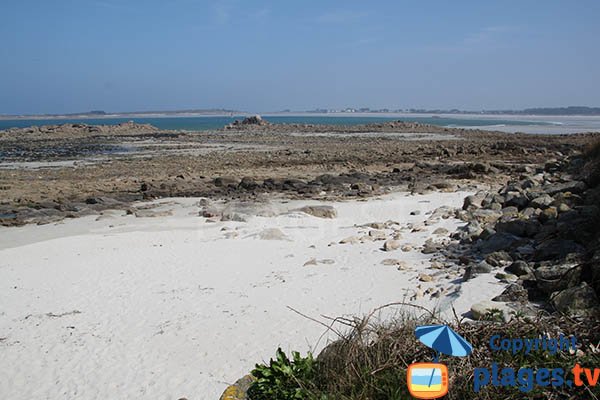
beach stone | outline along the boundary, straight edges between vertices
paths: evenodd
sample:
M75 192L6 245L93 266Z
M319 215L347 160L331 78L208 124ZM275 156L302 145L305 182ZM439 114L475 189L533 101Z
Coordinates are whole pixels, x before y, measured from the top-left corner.
M485 261L482 261L473 266L473 271L478 274L483 273L491 273L493 269L493 268L489 263Z
M407 245L403 245L401 248L402 251L405 252L409 252L413 250L413 246L408 244Z
M407 270L409 269L409 265L404 261L399 261L398 264L397 269L403 271L403 270Z
M289 240L288 238L280 229L276 228L269 228L262 231L258 234L259 239L262 240Z
M258 125L260 126L269 125L269 122L265 120L259 115L256 115L244 118L241 122L242 125Z
M387 266L395 266L400 264L400 260L389 258L387 259L382 260L381 264Z
M443 236L447 235L450 232L445 228L442 227L435 229L432 233L436 235Z
M465 270L461 279L464 282L468 281L472 279L476 276L476 274L473 269L473 266L467 266L465 269Z
M542 210L539 208L527 207L521 212L521 216L527 219L539 216Z
M397 240L401 240L403 237L402 233L399 231L394 231L393 236L392 234L392 239Z
M574 181L570 181L563 183L555 183L546 185L542 187L542 190L549 195L552 196L556 194L564 192L568 192L578 194L582 193L588 187L584 182L580 181L572 180Z
M499 295L493 298L492 301L497 302L505 302L526 303L528 300L528 292L522 285L518 284L511 284Z
M459 228L459 232L463 232L464 233L464 237L472 240L478 237L479 237L483 230L479 222L475 221L472 221L463 227Z
M472 218L479 222L483 224L490 224L494 223L501 218L504 214L500 210L488 209L479 209L472 212Z
M496 224L495 229L498 232L505 232L514 235L522 237L532 237L536 235L540 230L541 226L539 222L535 220L528 220L515 219L508 221L504 222L500 222Z
M529 204L529 200L526 195L520 192L516 191L512 192L513 191L506 193L505 198L504 207L513 206L519 209L523 209Z
M387 239L389 240L386 240L383 246L383 250L386 251L391 251L399 249L401 246L401 242L397 240L391 239Z
M440 251L443 246L442 244L434 242L432 239L428 239L424 244L423 248L420 253L427 254L432 254L437 252Z
M504 232L498 232L491 236L486 240L478 244L477 246L482 253L487 254L492 253L496 251L510 249L517 246L522 240L522 239L511 234Z
M351 188L352 190L356 190L361 193L368 193L372 191L374 191L373 190L372 186L367 184L363 182L358 182L353 184L352 183Z
M235 212L226 212L224 211L221 218L222 221L244 222L248 222L248 216L246 215Z
M297 210L315 217L327 219L332 219L337 217L337 212L334 207L327 205L318 205L314 206L305 206Z
M384 231L378 230L370 230L368 234L373 240L385 240L386 238L386 234Z
M360 239L356 236L351 236L340 240L339 244L355 244L360 243Z
M551 239L542 243L536 247L533 257L533 261L538 261L562 259L571 254L582 254L586 250L580 245L573 240L561 239Z
M471 210L475 209L480 208L482 207L482 203L486 195L482 192L478 192L477 194L468 196L464 198L462 209L465 210Z
M219 400L249 400L247 392L250 387L255 379L252 375L246 375L227 388L225 390L221 396Z
M213 180L213 184L218 187L237 187L240 183L239 179L235 178L227 177L218 177Z
M540 222L544 223L548 221L557 219L558 215L558 210L556 207L552 206L545 209L540 213L538 219L539 217Z
M317 264L317 259L315 258L311 258L302 265L305 266L316 266Z
M239 187L246 190L252 190L257 189L259 185L253 178L249 177L243 177L240 183L239 182Z
M514 282L518 280L518 278L516 275L512 274L499 272L500 273L496 273L495 278L500 280L504 282Z
M219 210L214 207L207 207L207 208L201 211L200 214L203 217L208 218L212 218L219 217L221 213L220 212Z
M367 227L377 230L382 230L386 228L386 224L385 223L377 222L371 222L373 223L369 223L362 226Z
M434 277L428 274L421 273L418 277L419 281L424 282L430 282L434 281Z
M554 199L549 195L545 193L538 197L537 197L530 202L530 206L534 208L544 209L550 206L551 206L554 201Z
M425 225L423 223L419 223L417 224L412 224L411 227L411 232L421 232L426 230L427 229Z
M500 267L513 261L512 257L505 251L498 251L496 252L490 253L485 259L487 263L494 267Z
M534 270L534 275L536 279L537 288L547 294L575 286L580 282L581 273L581 269L577 263L565 263L563 264L556 264L540 266Z
M478 320L485 320L499 318L503 321L506 322L510 321L511 317L510 313L512 310L509 306L502 302L487 301L483 301L472 305L470 309L473 319Z
M516 260L518 261L515 261L509 266L505 268L505 271L515 275L518 276L533 274L533 269L529 266L527 262L520 260Z
M134 215L138 218L148 218L163 217L170 216L173 214L171 210L165 210L159 211L153 210L147 209L149 210L138 210L134 212Z
M585 282L582 282L580 285L565 289L559 292L556 292L551 295L552 303L558 311L570 315L586 316L594 314L598 312L600 308L600 303L594 289Z

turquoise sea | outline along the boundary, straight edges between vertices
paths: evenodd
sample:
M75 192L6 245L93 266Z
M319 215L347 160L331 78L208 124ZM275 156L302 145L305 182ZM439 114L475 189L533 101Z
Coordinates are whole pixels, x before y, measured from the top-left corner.
M535 121L525 121L514 119L485 119L459 116L455 117L407 116L314 116L309 115L295 116L270 116L266 115L265 119L273 123L321 124L352 125L384 122L398 120L430 124L447 127L487 127L491 129L498 127L521 127L546 125L553 126L551 122ZM49 119L26 119L0 120L0 130L16 127L36 126L69 123L80 123L93 125L100 124L116 124L133 120L138 123L149 123L161 129L178 130L191 130L195 131L210 130L221 128L237 119L242 119L243 116L197 116L193 117L131 117L121 118Z

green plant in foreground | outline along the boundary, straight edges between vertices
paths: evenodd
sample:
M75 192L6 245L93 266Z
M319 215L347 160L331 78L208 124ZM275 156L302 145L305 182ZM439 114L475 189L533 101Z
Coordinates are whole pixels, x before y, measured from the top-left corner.
M266 365L257 364L255 368L251 373L256 379L249 389L248 394L251 400L294 400L305 399L309 396L302 382L309 382L314 379L316 372L316 362L310 352L306 357L301 357L298 352L292 352L292 361L279 347L276 353L276 360L271 359L268 366Z

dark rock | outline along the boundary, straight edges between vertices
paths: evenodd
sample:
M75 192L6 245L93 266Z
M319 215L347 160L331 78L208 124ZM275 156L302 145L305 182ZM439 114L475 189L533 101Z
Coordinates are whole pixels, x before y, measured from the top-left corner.
M588 187L585 183L581 181L569 181L564 183L555 183L546 185L542 188L544 192L551 196L552 196L558 193L564 192L568 192L576 194L582 193Z
M549 221L554 220L558 217L558 211L556 207L552 206L545 209L539 214L538 218L540 222L544 223Z
M492 301L503 302L511 302L524 303L528 301L528 292L522 285L518 284L511 284L499 295L493 298L492 297Z
M471 217L477 221L483 224L487 224L494 223L504 215L498 210L486 209L477 209L471 213Z
M423 249L420 251L424 254L432 254L437 252L440 251L443 246L444 245L435 242L430 239L428 239L424 244Z
M571 287L552 294L552 302L558 311L570 315L586 316L595 314L599 311L600 305L597 295L593 289L586 282L582 282L580 285Z
M500 267L513 261L512 257L505 251L497 251L490 254L486 257L486 262L492 266L495 267Z
M216 177L213 182L215 186L220 187L232 187L234 188L238 186L240 182L238 179L229 177Z
M496 251L503 250L509 250L517 247L525 242L525 240L514 235L504 232L499 232L489 237L487 240L480 242L477 246L482 253L487 254L492 253Z
M252 178L248 177L243 177L240 183L239 182L239 187L246 190L254 190L259 186L257 182Z
M485 261L482 261L473 266L473 270L474 272L479 274L484 273L488 273L492 272L493 268L492 267L489 263Z
M506 193L505 198L504 206L513 206L519 209L524 209L529 204L529 200L525 194L518 192L511 192Z
M504 199L501 195L492 193L488 193L485 197L481 203L482 208L492 208L496 203L501 209L501 204L503 203Z
M269 123L270 122L264 121L260 115L256 115L248 117L247 117L242 120L241 124L244 125L261 125L259 126L269 125Z
M283 185L282 189L285 190L295 190L297 191L306 187L306 182L303 181L299 179L289 178L291 179L286 179L283 181Z
M332 175L330 174L325 174L315 177L315 181L320 183L323 184L339 184L340 182L340 178Z
M351 187L352 190L356 190L362 193L368 193L372 191L372 187L369 185L365 183L361 182L359 182L352 184Z
M517 276L522 276L526 275L533 274L533 269L529 266L527 262L520 260L516 260L518 261L515 261L509 266L505 268L505 271L513 274Z
M539 222L535 220L526 220L515 219L505 222L501 222L497 223L495 228L497 232L504 232L509 233L513 235L524 237L532 237L539 233L541 226Z
M462 280L465 282L475 277L476 275L475 270L474 272L473 266L470 266L466 267L462 277Z
M502 218L506 220L514 218L518 216L519 214L519 210L517 207L513 206L508 206L501 209L502 215L501 219Z
M533 261L555 260L564 258L571 254L581 254L584 252L584 248L573 240L569 240L556 238L557 239L550 239L538 245L533 256Z
M479 194L471 195L465 197L462 208L464 210L468 210L480 208L482 207L482 202L484 199L484 195L481 193L477 193Z
M554 201L554 199L549 195L545 193L535 198L530 202L530 206L534 208L538 208L543 209L549 207Z
M496 231L490 227L485 227L479 236L479 239L484 240L486 240L490 237L496 233Z
M535 269L534 273L538 288L543 292L547 294L565 289L577 285L580 281L581 273L581 269L579 265L575 263L567 263L565 264L554 264L541 266Z

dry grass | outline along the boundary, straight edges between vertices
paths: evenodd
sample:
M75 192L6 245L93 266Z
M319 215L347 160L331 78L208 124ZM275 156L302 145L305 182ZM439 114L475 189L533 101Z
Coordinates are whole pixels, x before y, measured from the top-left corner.
M586 182L590 187L594 187L600 184L600 139L598 139L588 145L585 150L583 154L586 160L586 162L581 172L583 177Z
M586 148L584 154L586 158L591 159L600 159L600 139L596 139L596 140L589 144Z
M450 325L473 345L474 353L464 358L441 356L440 361L449 367L451 389L446 399L520 399L524 398L555 399L600 399L600 385L595 388L538 387L526 394L514 388L487 386L478 393L473 391L474 369L479 367L489 368L494 361L502 368L555 368L560 367L569 372L576 362L585 367L600 368L600 353L591 346L600 346L599 321L578 321L562 316L541 316L534 319L515 318L509 323L462 323L457 319ZM371 316L358 320L336 319L336 323L348 326L349 330L340 339L326 347L318 358L318 378L312 382L301 382L302 386L308 389L313 399L372 400L410 399L406 383L406 369L412 362L432 362L433 352L415 339L414 330L417 325L442 323L435 315L428 313L421 315L403 313L393 321L384 324L371 322ZM527 355L504 352L493 352L489 347L489 340L495 333L509 338L534 338L544 336L555 338L562 334L576 336L583 352L572 354L562 352L552 355L540 351Z

